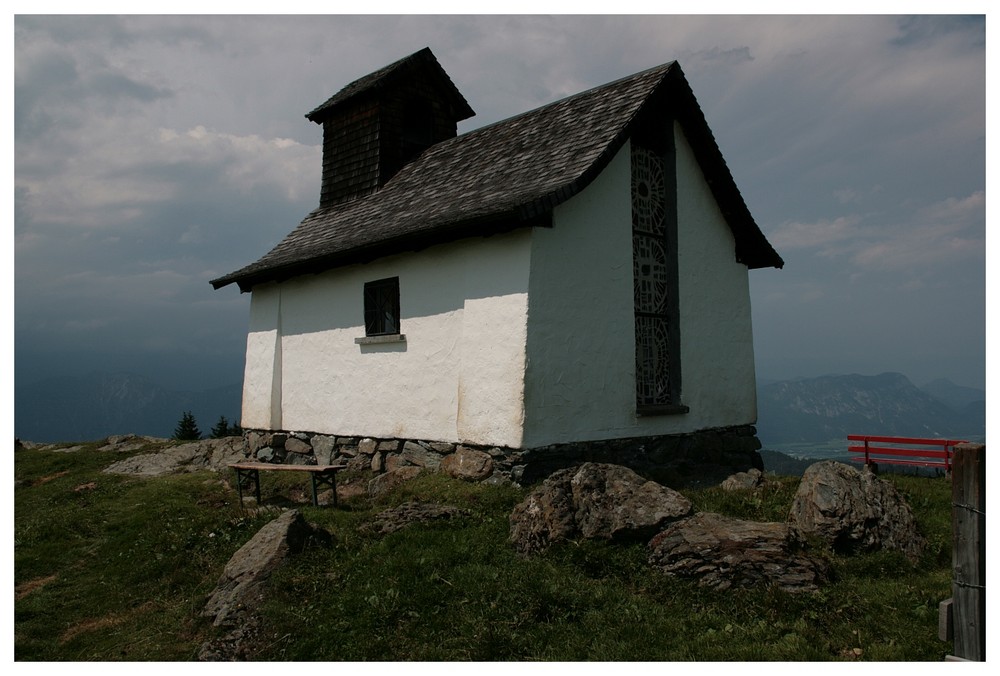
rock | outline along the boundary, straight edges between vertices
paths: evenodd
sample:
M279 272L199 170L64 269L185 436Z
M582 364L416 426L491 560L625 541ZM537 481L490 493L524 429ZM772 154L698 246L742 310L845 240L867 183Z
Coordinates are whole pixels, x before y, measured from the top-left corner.
M586 463L577 468L569 468L555 472L514 509L510 517L510 541L517 550L524 553L542 550L555 541L578 536L619 541L646 540L670 522L686 516L692 511L691 503L679 493L654 482L644 479L632 470L622 466L600 463Z
M441 455L446 455L456 451L456 445L452 443L447 442L419 441L419 445L420 445L428 450Z
M262 449L270 445L270 434L254 431L247 433L246 438L250 454L255 455Z
M700 585L723 590L732 587L768 587L772 585L789 592L814 592L827 577L828 568L825 562L800 551L800 544L789 526L785 523L744 521L706 512L670 524L652 539L648 546L650 564L671 576L696 579Z
M366 456L360 454L353 457L347 456L338 459L337 464L346 464L347 470L351 472L356 472L360 473L370 471L371 464L371 460ZM346 463L344 462L346 458Z
M460 446L457 451L444 457L440 463L440 469L451 477L468 481L480 481L490 476L493 471L493 459L488 453Z
M370 469L374 474L382 473L385 469L385 453L381 452L376 452L371 455Z
M309 443L293 436L286 439L284 446L287 453L292 454L298 454L303 455L312 453L312 448Z
M308 524L297 510L289 510L263 527L255 536L238 550L226 565L216 587L206 603L203 615L212 618L214 626L234 626L241 623L241 615L254 615L254 609L259 602L264 580L291 555L302 551L309 542L329 544L331 540L329 533Z
M665 524L690 514L693 506L685 497L669 488L645 479L629 468L612 464L585 463L572 478L574 502L577 510L576 521L584 537L620 540L646 540L660 530Z
M414 466L405 466L382 474L370 481L368 487L368 492L370 496L375 497L381 496L409 480L417 476L423 471L422 468Z
M227 437L219 439L207 439L163 448L151 453L141 454L113 463L102 471L111 474L131 474L141 476L155 476L208 469L219 471L228 469L228 464L245 459L245 442L239 437Z
M913 562L919 558L926 544L925 540L919 533L911 509L893 485L867 470L862 470L834 461L823 461L812 465L805 471L791 506L789 521L801 535L818 537L835 550L844 553L882 549L899 550Z
M230 463L245 461L247 454L246 442L239 436L210 440L206 440L201 444L206 453L204 467L218 471L228 471Z
M419 444L411 441L406 441L403 446L401 455L405 460L414 465L437 471L443 457L439 454L430 450Z
M404 467L411 467L416 466L403 456L395 454L386 454L385 461L385 468L387 472L392 472Z
M349 444L347 445L343 445L339 447L338 452L343 456L349 457L353 458L359 455L358 445Z
M165 444L171 441L168 439L128 434L126 435L112 435L107 438L104 445L97 449L98 451L113 452L129 452L143 448L152 444Z
M752 490L762 487L765 483L765 478L763 472L758 469L754 468L744 472L739 472L728 477L720 484L720 488L725 491Z
M307 454L290 452L286 456L282 464L295 465L316 465L316 458L311 454Z
M373 521L362 526L361 530L385 535L401 529L413 523L452 518L469 515L469 511L454 507L416 502L408 502L395 508L386 510L377 515Z
M570 539L578 533L574 517L575 513L570 482L573 469L558 471L547 479L515 507L510 517L510 533L509 540L516 550L523 554L527 554L544 550L553 542Z
M335 437L323 435L317 435L312 438L311 443L317 464L322 465L327 465L332 464L335 453Z
M401 443L400 440L386 440L378 442L376 449L388 453L395 453L399 451Z
M358 445L358 449L360 453L369 456L375 454L378 449L378 442L370 438L362 438Z
M204 466L200 463L204 458L205 449L199 441L178 446L165 448L156 452L143 454L124 459L110 465L102 471L109 474L126 474L142 476L158 476L184 471L187 466L193 463L200 468Z
M258 449L256 453L256 459L262 462L271 462L275 460L275 452L273 448L268 446Z

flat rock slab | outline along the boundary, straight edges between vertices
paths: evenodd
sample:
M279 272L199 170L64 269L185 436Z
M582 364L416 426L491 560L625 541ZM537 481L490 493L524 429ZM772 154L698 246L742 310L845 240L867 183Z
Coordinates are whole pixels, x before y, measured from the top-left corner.
M833 461L823 461L810 466L804 473L790 510L789 522L802 536L818 537L836 551L846 553L884 549L900 551L912 561L919 558L927 542L918 531L912 511L893 484L881 479L868 470L860 470L845 464Z
M407 502L398 507L386 510L377 515L373 521L361 527L361 530L386 535L402 529L411 524L417 523L451 519L469 515L469 511L455 507L416 502Z
M708 512L703 512L669 525L652 539L648 546L650 564L669 575L697 580L700 585L723 590L733 587L776 587L789 592L812 592L827 578L828 566L824 561L801 552L795 535L785 523L744 521Z
M218 471L228 470L228 464L245 460L245 442L239 437L225 437L227 438L200 440L176 446L169 446L150 453L145 453L120 460L108 466L103 472L113 474L128 474L148 477L208 469Z
M655 482L646 480L631 469L617 465L601 463L586 463L576 468L569 468L555 472L516 506L510 517L510 542L519 551L525 554L543 550L554 542L578 537L619 541L646 541L666 524L690 514L693 506L684 496Z

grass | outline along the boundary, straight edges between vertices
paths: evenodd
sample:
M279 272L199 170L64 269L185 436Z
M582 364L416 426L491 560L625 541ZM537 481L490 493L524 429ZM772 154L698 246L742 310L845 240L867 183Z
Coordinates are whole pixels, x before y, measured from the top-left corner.
M791 595L772 590L713 591L657 573L647 565L644 545L616 546L590 541L566 542L535 558L521 558L507 544L509 513L525 494L524 489L469 484L430 474L414 480L376 502L365 496L352 498L336 509L299 505L306 517L334 535L333 547L308 549L272 575L262 612L263 628L253 660L444 661L759 661L939 661L952 647L937 639L937 604L950 595L950 483L944 479L897 476L888 477L904 492L930 545L918 566L891 552L832 558L834 580L815 595ZM100 469L121 458L89 447L72 454L28 449L15 451L15 659L22 661L193 661L202 642L219 633L200 613L226 562L272 516L241 509L227 478L207 471L152 479L106 475ZM785 477L769 490L754 496L730 494L714 488L685 492L698 509L758 520L783 520L799 480ZM358 528L384 509L414 499L462 507L469 516L408 527L384 537ZM265 494L275 501L303 487L301 476L268 476Z

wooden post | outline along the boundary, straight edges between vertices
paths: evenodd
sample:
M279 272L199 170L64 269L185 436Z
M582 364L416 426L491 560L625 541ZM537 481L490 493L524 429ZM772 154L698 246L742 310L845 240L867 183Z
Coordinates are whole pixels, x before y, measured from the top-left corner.
M961 444L956 446L952 467L953 561L953 648L955 657L973 661L985 661L985 544L986 540L985 527L985 444Z

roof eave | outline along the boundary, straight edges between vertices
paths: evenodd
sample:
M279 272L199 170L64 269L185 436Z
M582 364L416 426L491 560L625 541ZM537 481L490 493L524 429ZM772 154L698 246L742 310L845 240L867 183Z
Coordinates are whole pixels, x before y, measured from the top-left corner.
M422 250L432 246L475 237L489 237L525 227L551 227L551 210L529 213L522 208L514 208L503 212L466 220L424 231L409 234L343 251L285 264L274 265L263 269L244 272L238 271L210 282L215 290L236 282L242 292L248 292L258 285L269 282L280 282L295 277L310 274L318 274L335 268L368 263L374 260L397 254Z

